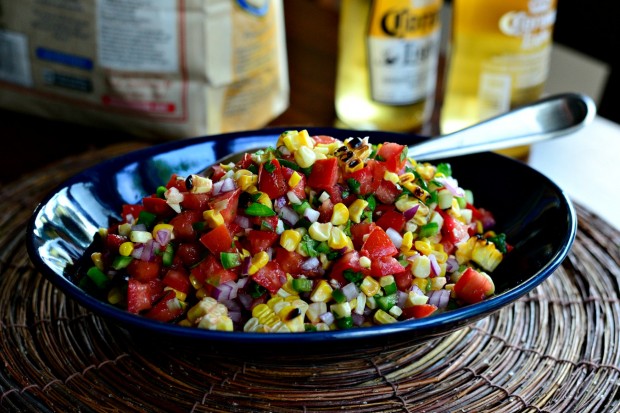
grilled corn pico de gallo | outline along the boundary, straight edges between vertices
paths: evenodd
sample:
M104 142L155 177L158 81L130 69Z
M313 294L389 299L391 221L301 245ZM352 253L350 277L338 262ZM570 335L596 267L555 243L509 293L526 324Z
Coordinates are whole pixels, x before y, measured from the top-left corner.
M489 275L511 248L504 235L493 232L494 218L489 211L474 207L472 192L460 188L448 164L419 163L407 157L407 147L394 143L372 144L365 138L354 137L341 141L328 136L310 136L306 130L283 132L275 147L244 155L236 164L215 165L210 176L174 176L139 204L123 206L121 221L99 231L100 248L90 256L93 264L81 280L81 286L105 295L109 303L154 320L213 330L265 332L295 332L332 330L391 323L425 316L480 301L494 294L494 283Z

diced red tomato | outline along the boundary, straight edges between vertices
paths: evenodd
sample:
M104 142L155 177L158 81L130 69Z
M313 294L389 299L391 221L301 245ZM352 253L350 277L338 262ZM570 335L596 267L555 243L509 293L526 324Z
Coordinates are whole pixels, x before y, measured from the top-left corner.
M300 254L294 251L289 251L279 246L275 248L275 259L279 264L281 269L286 273L288 273L294 276L301 273L301 265L304 261L304 257Z
M299 183L292 188L288 187L287 191L291 191L301 200L306 199L305 187L306 189L306 176L302 173L297 172L300 177ZM282 167L282 173L285 181L287 185L294 171L293 169L286 167Z
M276 230L278 222L278 216L265 217L261 217L257 216L255 217L249 217L251 224L256 227L262 230L273 232Z
M165 217L173 215L175 212L166 202L166 200L155 196L150 196L142 199L142 203L145 210L158 216L159 217Z
M238 274L234 271L225 269L221 263L218 257L209 254L207 257L191 270L191 274L202 284L209 284L213 286L217 286L228 281L236 281L238 278Z
M198 210L202 211L208 208L210 198L210 194L206 193L199 193L183 192L183 201L179 204L185 209Z
M334 205L330 198L324 200L318 208L318 210L320 214L318 220L319 222L324 223L329 222L331 219L333 214L334 206Z
M173 232L176 240L182 242L191 242L195 241L197 237L197 233L192 224L203 221L202 212L195 210L185 210L171 219L169 224L173 226Z
M403 317L406 319L414 319L423 318L429 316L435 312L438 308L437 306L430 304L423 304L421 305L415 305L408 307L403 308Z
M127 237L122 236L117 234L111 234L109 233L106 238L105 240L106 248L110 251L117 253L121 244L127 241Z
M383 159L384 159L387 169L391 172L398 173L402 171L405 165L406 161L407 151L407 147L399 144L393 143L384 143L380 148L377 155Z
M315 189L324 189L326 190L335 186L338 180L339 173L338 166L338 160L334 156L329 158L316 160L312 167L312 170L308 179L308 186Z
M285 180L280 163L276 159L272 159L259 166L258 179L258 189L268 195L271 199L275 199L284 196L289 189L288 184ZM273 170L270 172L265 166L267 162L270 163Z
M250 230L247 235L247 238L249 242L248 247L251 254L254 255L261 251L265 251L272 246L279 237L277 233L270 231L254 230Z
M155 303L144 315L145 317L163 322L169 322L179 317L184 313L184 309L178 300L174 291L167 291L162 298Z
M210 178L214 182L216 182L220 180L226 173L226 172L220 164L216 164L211 167L212 171L212 174Z
M373 277L380 277L382 276L399 274L405 271L405 267L402 266L394 257L388 256L382 256L375 258L371 259L371 267L370 272Z
M473 304L482 301L495 290L491 281L485 276L469 266L464 272L455 284L454 289L457 299L468 304Z
M212 209L218 210L227 224L230 224L234 219L237 214L238 206L239 202L239 198L242 192L241 188L237 188L237 189L223 193L211 199L209 203L209 208Z
M180 177L176 174L172 174L171 177L166 185L166 188L170 189L170 188L174 187L181 192L187 192L187 190L184 178Z
M163 284L158 280L154 280L147 282L142 282L129 277L127 289L127 308L129 312L136 314L151 308L153 302L160 298L163 292Z
M362 223L353 224L350 229L352 241L356 250L360 251L364 242L364 236L370 233L377 225L374 223L360 222Z
M408 292L412 285L413 277L409 267L404 270L404 272L394 274L393 273L397 287L400 291Z
M135 204L136 205L130 204L124 204L122 207L122 212L121 214L122 218L122 222L125 223L129 222L128 218L129 216L133 217L133 221L134 220L138 219L140 212L145 209L143 205Z
M188 274L184 269L171 269L167 271L162 280L163 284L176 290L182 292L186 294L189 292L191 286Z
M336 261L333 264L329 273L329 277L337 281L342 285L349 283L344 276L344 272L347 270L350 270L354 272L360 272L366 274L369 272L365 269L359 264L360 255L358 251L353 250L346 253Z
M219 257L220 252L226 252L231 251L233 246L233 242L232 237L226 225L222 224L211 230L200 237L200 242L214 255Z
M375 192L375 196L381 203L390 205L394 204L397 198L402 192L390 181L382 180L380 184L377 188Z
M367 195L373 193L378 185L375 186L375 180L374 180L372 164L373 160L369 161L370 165L367 165L360 169L354 172L349 173L342 175L347 183L349 179L353 179L359 183L359 187L356 194L363 195Z
M265 266L258 270L255 274L251 275L252 279L258 284L265 288L272 294L276 294L281 287L285 283L287 279L286 275L277 262L273 261L269 261Z
M376 226L370 233L362 246L361 251L362 255L365 255L374 261L376 259L383 257L391 257L397 254L398 250L386 233L381 227Z
M239 169L246 169L253 163L252 159L252 155L249 153L244 153L244 154L241 160L236 163L236 167Z
M406 220L403 214L395 210L390 210L384 212L381 216L376 222L377 225L386 231L389 227L401 233L403 229L406 222Z
M201 243L197 242L193 242L191 243L181 243L176 250L175 257L178 257L184 265L190 267L194 265L200 261L203 251L205 250Z
M444 246L444 250L449 254L453 253L454 245L467 240L469 237L468 226L458 220L439 208L435 209L443 217L443 224L441 229L442 239L442 243Z
M127 267L127 271L129 275L138 281L145 282L155 279L159 277L161 267L161 263L157 261L150 262L137 259L133 259Z
M330 144L337 141L336 140L335 138L327 135L314 135L312 137L316 143L317 144Z

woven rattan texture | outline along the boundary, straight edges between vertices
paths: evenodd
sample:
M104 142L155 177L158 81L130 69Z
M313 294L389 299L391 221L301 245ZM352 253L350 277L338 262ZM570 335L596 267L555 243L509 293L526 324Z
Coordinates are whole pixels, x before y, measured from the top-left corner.
M67 299L32 267L25 248L25 225L38 200L63 179L96 162L136 148L141 144L126 144L81 154L0 189L0 411L53 412L231 412L269 411L278 412L342 411L373 412L612 412L620 411L620 288L620 234L578 204L579 230L574 247L562 266L552 276L530 294L509 307L451 335L407 349L341 362L328 359L298 362L288 360L252 361L239 354L238 360L136 342L121 331Z

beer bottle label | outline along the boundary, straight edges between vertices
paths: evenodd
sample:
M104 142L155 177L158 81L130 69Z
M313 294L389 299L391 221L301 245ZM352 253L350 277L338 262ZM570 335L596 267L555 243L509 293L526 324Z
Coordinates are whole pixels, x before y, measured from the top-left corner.
M372 99L380 103L395 105L408 105L422 100L434 93L440 44L440 11L443 0L373 0L370 9L367 44L370 79L370 90Z

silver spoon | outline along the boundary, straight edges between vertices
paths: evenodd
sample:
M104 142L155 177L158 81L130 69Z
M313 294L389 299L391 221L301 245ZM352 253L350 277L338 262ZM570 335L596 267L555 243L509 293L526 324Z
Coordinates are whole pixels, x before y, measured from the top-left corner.
M530 144L563 136L577 131L592 121L596 113L596 106L592 99L586 95L575 93L567 93L550 96L509 111L492 118L458 131L429 139L420 143L409 146L409 156L415 159L427 160L501 149Z

